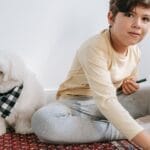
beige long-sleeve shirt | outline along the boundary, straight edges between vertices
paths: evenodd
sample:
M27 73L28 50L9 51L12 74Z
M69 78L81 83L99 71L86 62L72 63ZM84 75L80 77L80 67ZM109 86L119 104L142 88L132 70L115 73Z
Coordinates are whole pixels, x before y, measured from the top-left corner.
M105 30L99 34L91 38L84 43L78 50L70 71L68 75L66 80L61 84L57 93L57 97L73 96L75 95L93 96L99 109L108 120L114 124L116 128L117 128L130 140L143 130L143 129L130 115L123 107L118 101L116 94L116 89L120 87L124 78L131 76L129 75L136 76L137 74L137 65L139 64L140 56L140 52L137 46L130 46L128 49L127 55L123 56L116 52L111 45L109 31Z

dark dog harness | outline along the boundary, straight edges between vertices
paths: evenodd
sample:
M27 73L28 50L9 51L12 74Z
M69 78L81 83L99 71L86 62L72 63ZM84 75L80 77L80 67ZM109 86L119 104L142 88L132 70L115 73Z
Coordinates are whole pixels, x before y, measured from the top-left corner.
M3 93L0 93L0 113L1 117L5 118L9 116L12 110L15 105L17 100L19 97L21 93L23 88L23 84L19 85L21 86L17 86L7 92Z

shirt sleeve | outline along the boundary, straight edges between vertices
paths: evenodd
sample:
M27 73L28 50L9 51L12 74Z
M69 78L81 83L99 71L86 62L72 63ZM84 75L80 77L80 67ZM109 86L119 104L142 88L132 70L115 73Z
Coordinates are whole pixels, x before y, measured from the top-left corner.
M84 46L77 52L77 56L86 76L91 89L94 95L94 98L99 109L104 116L130 140L143 130L143 129L131 116L128 112L119 102L116 95L116 89L113 84L112 82L110 73L108 69L108 60L109 58L104 50L101 50L97 47L88 46Z

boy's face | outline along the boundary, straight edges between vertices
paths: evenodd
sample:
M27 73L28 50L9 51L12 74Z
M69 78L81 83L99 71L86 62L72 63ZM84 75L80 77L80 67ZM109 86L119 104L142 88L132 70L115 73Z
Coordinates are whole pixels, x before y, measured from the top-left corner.
M147 32L148 33L150 29L150 8L145 8L141 6L137 6L130 12L125 13L121 12L118 12L116 16L114 18L111 12L109 12L108 17L109 22L111 26L112 26L111 31L115 39L119 42L125 46L127 46L135 44L139 42L143 39Z

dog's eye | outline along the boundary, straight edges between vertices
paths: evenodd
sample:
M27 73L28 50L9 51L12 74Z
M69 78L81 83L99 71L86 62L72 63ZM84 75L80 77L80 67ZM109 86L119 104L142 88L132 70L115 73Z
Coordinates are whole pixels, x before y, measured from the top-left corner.
M4 72L0 71L0 75L3 75L3 73Z

